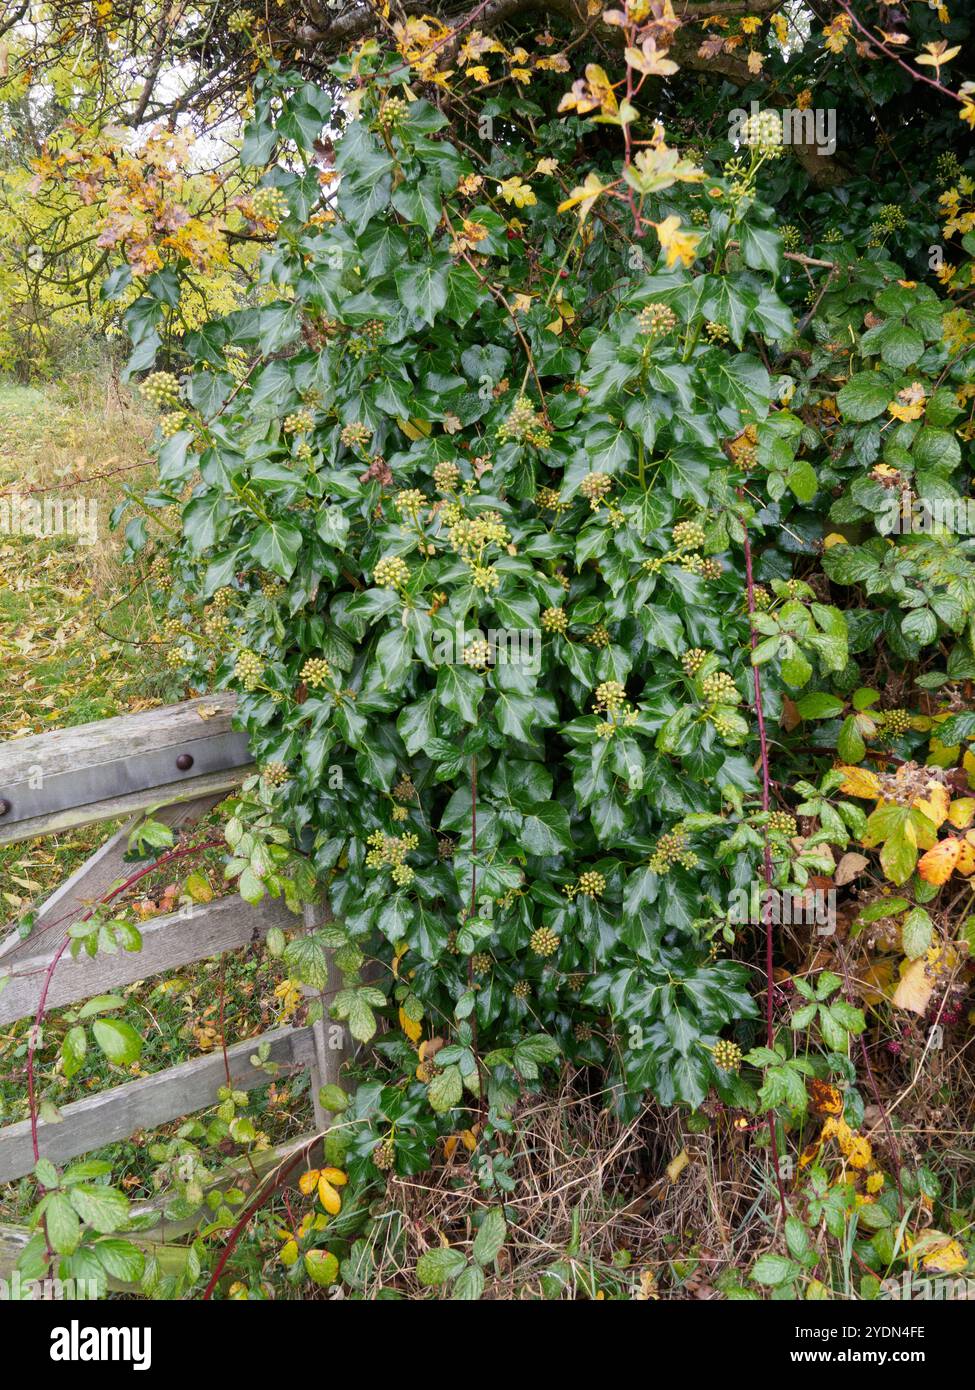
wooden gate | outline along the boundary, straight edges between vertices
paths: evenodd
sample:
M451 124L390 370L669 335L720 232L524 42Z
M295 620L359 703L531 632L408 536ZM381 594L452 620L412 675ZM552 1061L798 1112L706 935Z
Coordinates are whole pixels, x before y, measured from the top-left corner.
M254 907L234 895L141 922L142 950L74 957L62 949L68 927L125 880L133 865L122 865L131 832L147 811L176 831L198 820L253 771L244 736L231 731L234 696L223 692L181 704L0 743L0 846L97 822L131 818L42 905L27 936L11 927L0 938L0 1027L37 1014L43 998L45 1011L79 1002L146 978L259 941L273 926L294 931L297 920L281 901L267 898ZM227 1060L220 1049L63 1106L56 1121L38 1121L38 1152L56 1164L215 1104L229 1065L233 1087L244 1091L267 1083L268 1073L250 1061L264 1043L263 1059L285 1071L309 1068L316 1130L253 1158L262 1172L313 1141L328 1125L317 1096L321 1085L340 1079L345 1032L329 1029L324 1018L308 1027L285 1027L227 1045ZM30 1120L0 1128L0 1183L31 1173L35 1164ZM160 1209L148 1204L133 1212L156 1211L159 1225L131 1238L173 1258L168 1242L195 1229L196 1218L167 1224ZM0 1226L0 1277L9 1269L28 1235L23 1228ZM316 927L326 909L306 908L303 929Z

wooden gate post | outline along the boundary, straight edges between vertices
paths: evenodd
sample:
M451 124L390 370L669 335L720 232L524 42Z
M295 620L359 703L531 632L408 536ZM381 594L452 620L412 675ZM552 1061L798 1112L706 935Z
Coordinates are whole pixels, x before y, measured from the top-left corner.
M334 963L334 952L327 949L328 971L327 985L323 991L317 991L311 986L302 986L302 993L309 997L319 999L323 1016L312 1025L314 1044L314 1059L309 1066L315 1124L320 1132L330 1127L331 1121L319 1098L319 1090L327 1084L341 1084L341 1069L350 1052L346 1043L346 1028L341 1025L342 1043L340 1047L331 1047L329 1017L329 1007L341 985L341 975ZM326 899L320 902L306 905L304 909L304 931L309 932L334 919Z

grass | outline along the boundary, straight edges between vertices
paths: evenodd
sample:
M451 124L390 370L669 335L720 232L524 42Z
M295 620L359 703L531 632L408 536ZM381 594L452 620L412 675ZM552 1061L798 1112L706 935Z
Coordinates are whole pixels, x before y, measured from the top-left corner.
M163 677L138 644L155 635L157 626L144 587L138 587L139 572L121 563L122 538L108 527L111 510L122 500L124 486L149 477L144 451L153 423L140 404L82 377L57 389L0 386L0 635L0 656L8 676L0 695L0 722L5 738L100 719L173 696L172 677ZM40 537L24 533L25 499L48 508L48 521L69 530L70 515L64 504L83 502L93 544L66 533Z
M155 421L140 402L105 378L79 377L55 386L36 388L0 384L0 662L6 675L0 690L0 739L13 739L177 701L184 692L153 651L162 626L138 567L124 563L124 537L110 529L109 517L129 486L137 487L152 477L145 449ZM125 1006L114 1015L132 1023L144 1040L142 1056L131 1068L111 1067L92 1046L80 1071L69 1082L60 1063L60 1042L76 1015L71 1009L55 1010L47 1017L39 1060L39 1097L60 1106L106 1087L159 1070L220 1046L220 998L228 1043L280 1024L282 1008L273 991L276 982L261 951L246 950L134 984L122 991ZM15 921L47 896L111 834L116 825L104 823L0 849L0 921ZM84 499L88 519L94 502L95 542L83 545L73 533L37 537L13 526L12 496L62 503ZM294 1079L252 1091L249 1113L274 1142L308 1119L307 1080ZM25 1070L30 1019L0 1033L0 1125L27 1117ZM152 1195L151 1139L174 1135L179 1123L110 1147L97 1155L111 1158L115 1177L135 1199ZM176 908L182 888L164 871L141 882L127 905L136 920ZM22 1221L34 1199L32 1181L8 1185L0 1200L0 1218ZM222 890L219 864L212 854L202 866L217 894ZM188 860L185 874L201 865Z
M122 563L123 540L108 527L111 510L123 499L123 487L149 479L145 450L154 422L141 404L102 378L77 377L56 387L35 388L0 384L0 661L7 676L0 688L0 736L9 739L106 718L179 698L178 686L159 663L147 658L146 642L158 635L158 621L137 570ZM0 850L0 909L19 913L37 896L45 896L110 833L111 827L97 826ZM23 532L24 501L27 497L54 505L84 499L87 516L94 515L96 542L84 545L71 533L40 538Z

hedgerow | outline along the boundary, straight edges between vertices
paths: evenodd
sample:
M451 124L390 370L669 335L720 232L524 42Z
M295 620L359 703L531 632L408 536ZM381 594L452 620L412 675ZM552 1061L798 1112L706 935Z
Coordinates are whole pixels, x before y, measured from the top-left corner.
M437 32L403 31L399 52L369 41L333 63L324 87L271 63L261 76L240 159L262 179L252 207L268 229L254 302L182 336L180 359L155 367L179 292L170 268L147 277L126 316L145 393L167 411L158 438L158 487L139 503L179 534L151 571L168 607L168 659L194 689L231 688L259 770L229 805L227 876L249 903L284 894L294 908L325 894L332 921L267 943L289 980L328 990L330 957L343 977L327 1008L366 1049L353 1095L331 1088L327 1172L304 1186L336 1220L349 1193L431 1167L439 1140L464 1135L482 1188L504 1202L504 1151L522 1098L566 1061L598 1076L617 1115L632 1121L647 1100L746 1128L769 1157L786 1243L724 1286L729 1297L826 1289L817 1231L854 1241L869 1297L899 1260L959 1270L968 1256L949 1232L916 1244L932 1182L907 1161L880 1097L865 1035L909 1014L939 1024L965 991L972 918L941 886L975 869L969 699L975 648L971 543L943 515L967 500L973 365L971 320L922 265L931 229L865 194L811 203L806 233L779 224L783 126L773 111L751 118L738 148L682 149L637 96L646 78L669 74L667 17L632 5L615 21L631 43L615 75L590 62L575 80L547 75L559 105L511 83L460 100L437 72ZM321 1283L333 1282L356 1226L305 1225L284 1263ZM505 1229L493 1213L479 1253L439 1252L421 1279L478 1296ZM969 181L946 160L941 212L970 241ZM145 517L127 528L134 556L146 546Z

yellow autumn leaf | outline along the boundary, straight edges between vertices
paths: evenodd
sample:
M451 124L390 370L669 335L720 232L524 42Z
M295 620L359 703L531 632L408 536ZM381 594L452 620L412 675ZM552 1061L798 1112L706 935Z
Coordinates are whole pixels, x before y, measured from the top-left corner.
M928 793L927 798L917 800L915 805L932 823L936 828L940 827L948 816L949 804L949 796L945 787L938 782L931 782L926 789Z
M639 48L631 46L625 50L625 59L628 65L646 76L667 76L678 72L678 64L669 59L666 49L658 50L655 39L651 36L647 36L643 40Z
M604 185L594 171L589 171L583 184L573 188L570 197L559 204L557 212L561 213L577 206L579 207L579 221L584 221L595 202L607 189L610 185Z
M956 829L964 829L970 826L975 815L975 797L957 798L950 803L947 819Z
M279 1253L279 1258L282 1264L289 1268L293 1266L297 1261L299 1255L299 1251L297 1243L294 1238L290 1238L282 1247Z
M822 1137L813 1141L803 1149L799 1157L798 1165L800 1169L814 1162L818 1155L822 1146Z
M895 1007L912 1011L921 1015L925 1013L934 986L925 973L925 959L921 958L908 964L894 993L892 1001Z
M875 1005L881 1002L889 994L893 980L893 961L887 960L872 964L862 971L860 982L863 1002L868 1005Z
M516 174L498 183L498 189L500 196L507 202L519 208L536 205L537 200L535 194L528 183L523 180Z
M901 965L901 979L891 999L895 1007L906 1009L922 1015L926 1012L934 987L933 977L936 971L952 968L957 962L957 953L950 947L938 943L931 946L923 957L910 962L904 961Z
M202 873L194 872L188 875L184 887L194 902L205 903L212 901L214 894L213 889Z
M690 1160L687 1150L684 1149L671 1160L666 1169L667 1176L672 1183L677 1181L680 1175L688 1165Z
M938 1273L947 1274L956 1273L966 1268L967 1260L963 1247L956 1239L946 1239L944 1243L923 1257L922 1262L923 1266Z
M409 1039L411 1043L416 1044L422 1035L422 1025L417 1021L410 1018L401 1006L399 1010L399 1020L401 1029Z
M877 775L868 769L851 766L841 766L838 770L844 773L844 780L839 789L847 794L869 799L880 799L880 783Z
M303 1195L309 1195L316 1189L320 1174L318 1169L310 1169L303 1173L299 1179L299 1189Z
M841 1147L849 1166L855 1169L865 1169L872 1160L872 1150L869 1142L864 1136L852 1135L845 1144L841 1143Z
M598 64L587 64L585 70L585 77L594 96L601 102L604 111L617 110L617 103L612 83L604 69Z
M975 753L967 749L962 758L962 766L968 777L970 786L975 787Z
M954 46L949 48L943 40L924 45L927 52L917 55L916 61L919 65L939 67L951 61L961 51L960 46Z
M667 267L671 268L679 261L686 267L693 265L701 238L700 234L683 229L680 218L675 215L671 215L655 226L661 246L665 253Z
M318 1197L322 1206L329 1215L334 1216L338 1214L341 1208L341 1198L334 1184L336 1173L343 1184L346 1180L345 1175L338 1170L332 1169L326 1169L320 1174L318 1184ZM328 1174L332 1174L332 1181L328 1179Z
M849 544L848 538L838 533L830 533L824 539L823 543L824 549L829 549L837 545L844 544Z
M945 1233L934 1229L929 1229L916 1239L908 1237L908 1243L910 1247L909 1260L915 1268L922 1266L926 1269L936 1273L950 1274L958 1272L966 1267L967 1259L963 1248L959 1242Z

